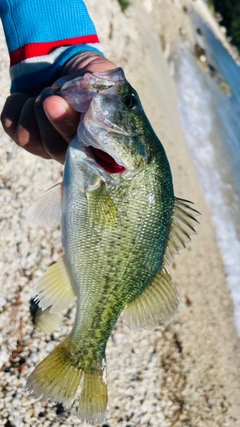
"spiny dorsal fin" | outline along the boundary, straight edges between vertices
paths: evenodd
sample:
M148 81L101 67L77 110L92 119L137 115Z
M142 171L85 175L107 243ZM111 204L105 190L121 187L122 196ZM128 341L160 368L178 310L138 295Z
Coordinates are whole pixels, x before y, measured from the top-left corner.
M58 313L62 311L69 306L71 302L76 295L70 281L64 261L64 257L60 257L58 261L49 268L38 281L34 287L34 290L37 295L35 299L36 302L39 302L39 306L44 310L51 306L49 311L52 313Z
M177 310L178 302L178 296L175 286L172 282L171 277L166 267L167 264L174 253L179 252L179 249L183 248L190 239L190 235L195 233L194 225L198 223L195 217L200 213L190 206L192 202L179 198L175 198L171 225L169 237L164 255L161 269L152 282L137 299L128 304L125 308L123 312L124 319L130 328L150 327L165 321Z
M34 224L46 227L52 227L57 225L60 223L61 211L62 189L62 183L58 183L49 189L38 199L30 206L26 213L26 219L30 222L34 223Z
M186 247L186 244L191 240L190 235L195 234L196 232L194 226L199 223L195 217L200 214L197 210L193 209L190 205L192 202L179 198L175 198L171 225L170 232L164 256L164 261L168 263L175 253L179 253L179 250Z
M152 282L143 292L140 296L126 306L123 312L124 320L131 329L142 328L148 328L157 325L162 322L167 320L177 309L178 303L178 297L175 285L172 282L171 277L166 267L163 265L161 269Z

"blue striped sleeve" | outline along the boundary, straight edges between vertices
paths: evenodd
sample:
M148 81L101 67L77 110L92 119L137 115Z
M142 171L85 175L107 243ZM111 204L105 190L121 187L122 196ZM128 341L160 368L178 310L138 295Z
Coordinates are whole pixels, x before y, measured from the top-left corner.
M11 92L38 93L45 87L51 84L59 75L64 64L73 56L83 51L91 50L102 53L102 49L97 35L95 27L82 0L0 0L0 12L10 57L10 73L12 81Z

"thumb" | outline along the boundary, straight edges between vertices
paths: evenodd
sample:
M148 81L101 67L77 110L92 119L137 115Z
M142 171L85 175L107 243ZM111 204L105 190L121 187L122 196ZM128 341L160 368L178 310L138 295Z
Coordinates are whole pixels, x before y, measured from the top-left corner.
M71 108L67 102L62 98L56 95L54 95L45 99L43 103L43 108L46 115L52 126L54 127L67 143L70 143L77 131L77 127L79 123L80 118L80 114Z

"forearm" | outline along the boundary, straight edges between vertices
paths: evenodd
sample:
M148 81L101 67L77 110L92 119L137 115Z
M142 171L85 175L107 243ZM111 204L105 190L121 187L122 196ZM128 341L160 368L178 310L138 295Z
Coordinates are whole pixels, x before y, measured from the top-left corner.
M63 66L68 60L81 51L92 50L101 53L102 51L95 28L89 16L86 8L82 0L0 0L0 11L10 56L10 72L12 80L11 92L38 93L45 87L52 84L59 76Z

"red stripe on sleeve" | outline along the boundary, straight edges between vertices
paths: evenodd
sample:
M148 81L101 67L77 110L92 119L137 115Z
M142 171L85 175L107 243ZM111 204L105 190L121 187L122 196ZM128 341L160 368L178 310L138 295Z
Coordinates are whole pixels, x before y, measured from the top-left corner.
M89 35L87 36L82 36L74 38L70 38L62 40L47 42L33 43L27 44L15 50L10 53L10 66L16 65L20 62L32 57L36 57L46 55L50 53L54 49L58 47L72 45L92 43L99 43L98 35Z

